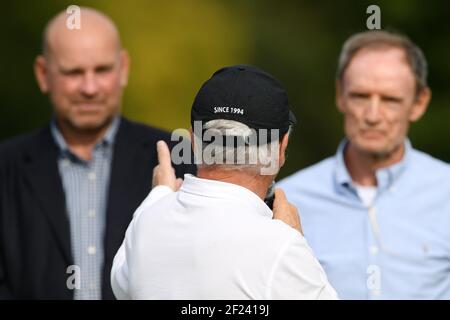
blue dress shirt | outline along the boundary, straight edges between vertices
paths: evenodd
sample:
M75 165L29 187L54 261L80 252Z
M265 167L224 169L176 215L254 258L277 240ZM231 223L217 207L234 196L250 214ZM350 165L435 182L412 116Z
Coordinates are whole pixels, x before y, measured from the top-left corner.
M402 161L390 167L381 169L376 172L377 184L377 193L373 202L369 207L364 206L357 193L355 187L344 162L343 154L347 141L343 140L335 156L324 160L283 180L278 184L286 193L288 200L298 207L305 236L319 261L324 268L330 282L342 299L450 299L450 165L412 148L409 140L405 140L405 153Z
M109 181L115 138L120 122L120 117L115 117L103 138L95 145L92 156L92 160L88 161L81 159L71 152L55 122L51 123L51 131L59 150L58 167L64 190L67 209L69 217L71 236L71 246L75 265L79 267L79 288L75 288L74 295L74 300L101 300L101 285L104 260L104 245L103 241L106 218L107 193L109 189Z

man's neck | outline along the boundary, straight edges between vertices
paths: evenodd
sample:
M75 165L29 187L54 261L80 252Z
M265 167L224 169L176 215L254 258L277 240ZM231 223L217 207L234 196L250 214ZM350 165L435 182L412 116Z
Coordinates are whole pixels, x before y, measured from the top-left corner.
M388 167L401 161L403 157L405 150L404 144L402 144L391 153L381 156L362 152L349 143L344 151L344 160L348 171L353 181L357 184L363 186L377 186L376 171L379 169Z
M57 121L56 123L60 132L64 139L70 151L78 157L86 161L90 161L92 159L92 155L95 145L104 137L112 122L112 121L97 129L93 130L78 130L67 124L62 121Z
M266 197L269 186L272 182L274 176L263 176L258 174L245 171L235 170L226 170L212 167L214 168L199 168L197 175L200 178L219 181L235 184L243 187L248 189L253 192L257 195L262 199Z

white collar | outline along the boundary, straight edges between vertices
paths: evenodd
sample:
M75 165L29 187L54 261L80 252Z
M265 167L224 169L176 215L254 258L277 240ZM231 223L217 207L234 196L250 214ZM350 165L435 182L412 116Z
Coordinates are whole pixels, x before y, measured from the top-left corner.
M199 195L205 197L223 199L227 199L231 202L239 202L249 204L255 208L256 212L271 219L273 218L273 213L260 197L250 190L244 187L235 184L214 180L199 178L189 174L184 174L184 181L180 189L181 192Z

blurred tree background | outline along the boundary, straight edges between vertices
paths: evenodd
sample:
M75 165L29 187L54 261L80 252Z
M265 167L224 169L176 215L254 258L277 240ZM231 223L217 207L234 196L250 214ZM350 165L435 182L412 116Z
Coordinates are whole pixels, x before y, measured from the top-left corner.
M32 70L34 58L40 51L42 29L52 16L73 4L94 7L106 13L116 22L121 33L124 47L129 51L132 60L129 86L124 94L123 113L129 118L169 130L189 127L190 108L195 95L203 82L221 66L242 63L255 65L271 73L284 83L288 91L291 103L300 123L294 132L289 152L289 160L280 175L284 176L333 154L343 134L341 115L336 110L334 100L334 77L337 59L342 44L351 33L366 30L367 7L372 4L380 5L382 27L401 31L410 37L424 50L429 62L429 82L434 94L429 110L421 121L413 125L410 136L415 147L450 163L450 149L446 143L450 133L450 93L448 89L450 76L450 5L449 1L342 1L170 0L131 0L65 1L61 0L15 1L2 2L0 35L2 40L0 67L0 141L38 128L46 124L51 116L51 107L47 98L39 92Z

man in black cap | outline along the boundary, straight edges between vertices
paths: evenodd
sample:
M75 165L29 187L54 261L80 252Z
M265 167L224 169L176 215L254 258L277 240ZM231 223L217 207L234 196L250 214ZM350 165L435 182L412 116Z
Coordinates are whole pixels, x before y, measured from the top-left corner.
M191 112L192 136L199 176L186 175L183 183L177 181L171 166L171 156L166 144L160 140L157 145L159 165L154 169L153 190L137 210L127 231L125 239L114 260L111 276L113 291L118 299L333 299L337 297L325 274L302 235L297 209L289 203L281 189L276 190L272 211L264 201L278 171L284 163L290 128L296 119L289 109L287 95L281 83L265 72L254 67L240 65L220 69L202 86L195 99Z

